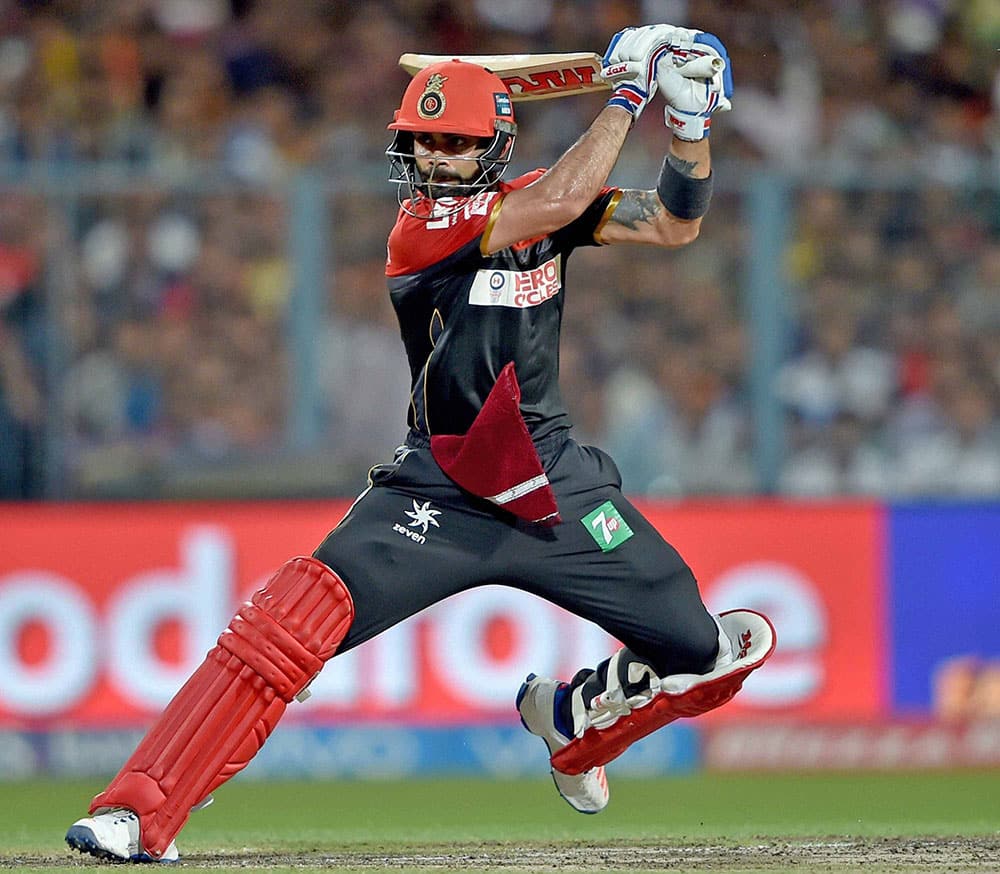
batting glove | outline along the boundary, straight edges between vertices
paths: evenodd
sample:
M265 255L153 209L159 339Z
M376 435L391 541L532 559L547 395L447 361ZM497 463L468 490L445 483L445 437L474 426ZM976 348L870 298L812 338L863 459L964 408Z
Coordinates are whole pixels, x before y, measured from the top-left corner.
M680 29L667 25L650 25L637 28L626 28L613 36L603 57L601 77L612 85L613 94L608 103L625 109L631 113L634 121L639 118L643 110L657 90L656 72L659 61L671 54L671 44L683 38L675 33Z
M665 124L678 138L690 141L698 141L709 135L712 115L716 112L730 111L733 82L728 55L723 44L713 35L698 31L687 31L691 36L682 38L671 48L671 62L660 63L657 72L657 85L667 105L664 114Z

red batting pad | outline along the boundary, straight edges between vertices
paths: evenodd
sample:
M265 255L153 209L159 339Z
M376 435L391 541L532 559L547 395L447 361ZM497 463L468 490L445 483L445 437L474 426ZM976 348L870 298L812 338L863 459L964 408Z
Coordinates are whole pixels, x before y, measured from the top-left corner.
M551 755L552 768L567 774L576 775L614 760L635 742L678 718L697 716L723 705L734 697L749 674L763 664L773 651L776 643L774 628L765 615L749 610L723 612L720 617L731 640L739 645L735 661L717 674L709 672L700 683L695 677L681 692L660 691L644 706L633 710L604 729L591 727ZM662 682L669 685L674 678L666 677Z
M504 367L472 425L466 435L436 435L431 437L431 452L444 473L460 486L475 495L487 499L522 519L550 526L560 522L555 497L519 408L521 395L512 361Z
M322 562L310 557L297 557L285 563L266 584L244 603L213 649L172 700L106 790L94 798L89 811L123 806L139 814L143 850L158 859L186 822L191 809L252 760L276 725L289 702L309 683L346 635L354 616L352 599L342 580Z

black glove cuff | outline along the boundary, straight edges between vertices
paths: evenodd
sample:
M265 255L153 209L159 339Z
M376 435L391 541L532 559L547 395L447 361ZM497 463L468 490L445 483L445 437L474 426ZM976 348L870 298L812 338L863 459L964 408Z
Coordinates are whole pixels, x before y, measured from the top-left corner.
M702 217L707 213L711 200L714 185L712 175L701 179L692 178L681 173L672 165L668 157L664 159L658 179L656 189L659 199L668 212L681 220L692 220Z

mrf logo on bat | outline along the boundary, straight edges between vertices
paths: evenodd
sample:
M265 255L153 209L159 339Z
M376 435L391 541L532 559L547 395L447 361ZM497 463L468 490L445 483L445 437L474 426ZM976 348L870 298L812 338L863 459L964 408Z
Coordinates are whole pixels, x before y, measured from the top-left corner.
M591 66L558 67L527 73L523 75L510 75L500 77L513 95L533 95L551 92L563 92L577 88L587 88L595 85L595 71Z

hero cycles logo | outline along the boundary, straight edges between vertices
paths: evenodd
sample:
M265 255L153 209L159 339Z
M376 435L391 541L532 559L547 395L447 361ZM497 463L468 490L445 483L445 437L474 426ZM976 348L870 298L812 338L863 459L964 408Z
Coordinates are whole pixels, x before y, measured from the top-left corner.
M496 269L482 269L478 271L470 288L469 304L481 306L499 306L523 309L540 305L553 298L561 292L561 256L557 255L535 268L523 271L516 271Z
M107 720L138 718L161 709L202 660L232 616L238 602L267 581L263 578L244 588L236 581L237 549L225 527L191 526L179 534L177 567L149 569L121 581L102 605L81 583L50 570L19 568L0 577L0 720L61 718L83 713L85 718ZM519 590L490 586L461 593L332 661L311 686L312 696L302 709L320 707L347 714L377 716L393 713L423 719L458 719L509 712L512 694L529 671L565 677L608 656L618 645L603 630ZM785 565L733 567L708 586L709 609L723 609L733 604L766 607L778 620L782 657L753 675L740 695L741 706L773 708L805 703L822 689L828 667L817 652L828 633L822 600L808 580ZM180 658L168 659L156 649L157 632L169 621L182 627ZM42 629L47 642L42 658L25 654L22 642L27 629Z

